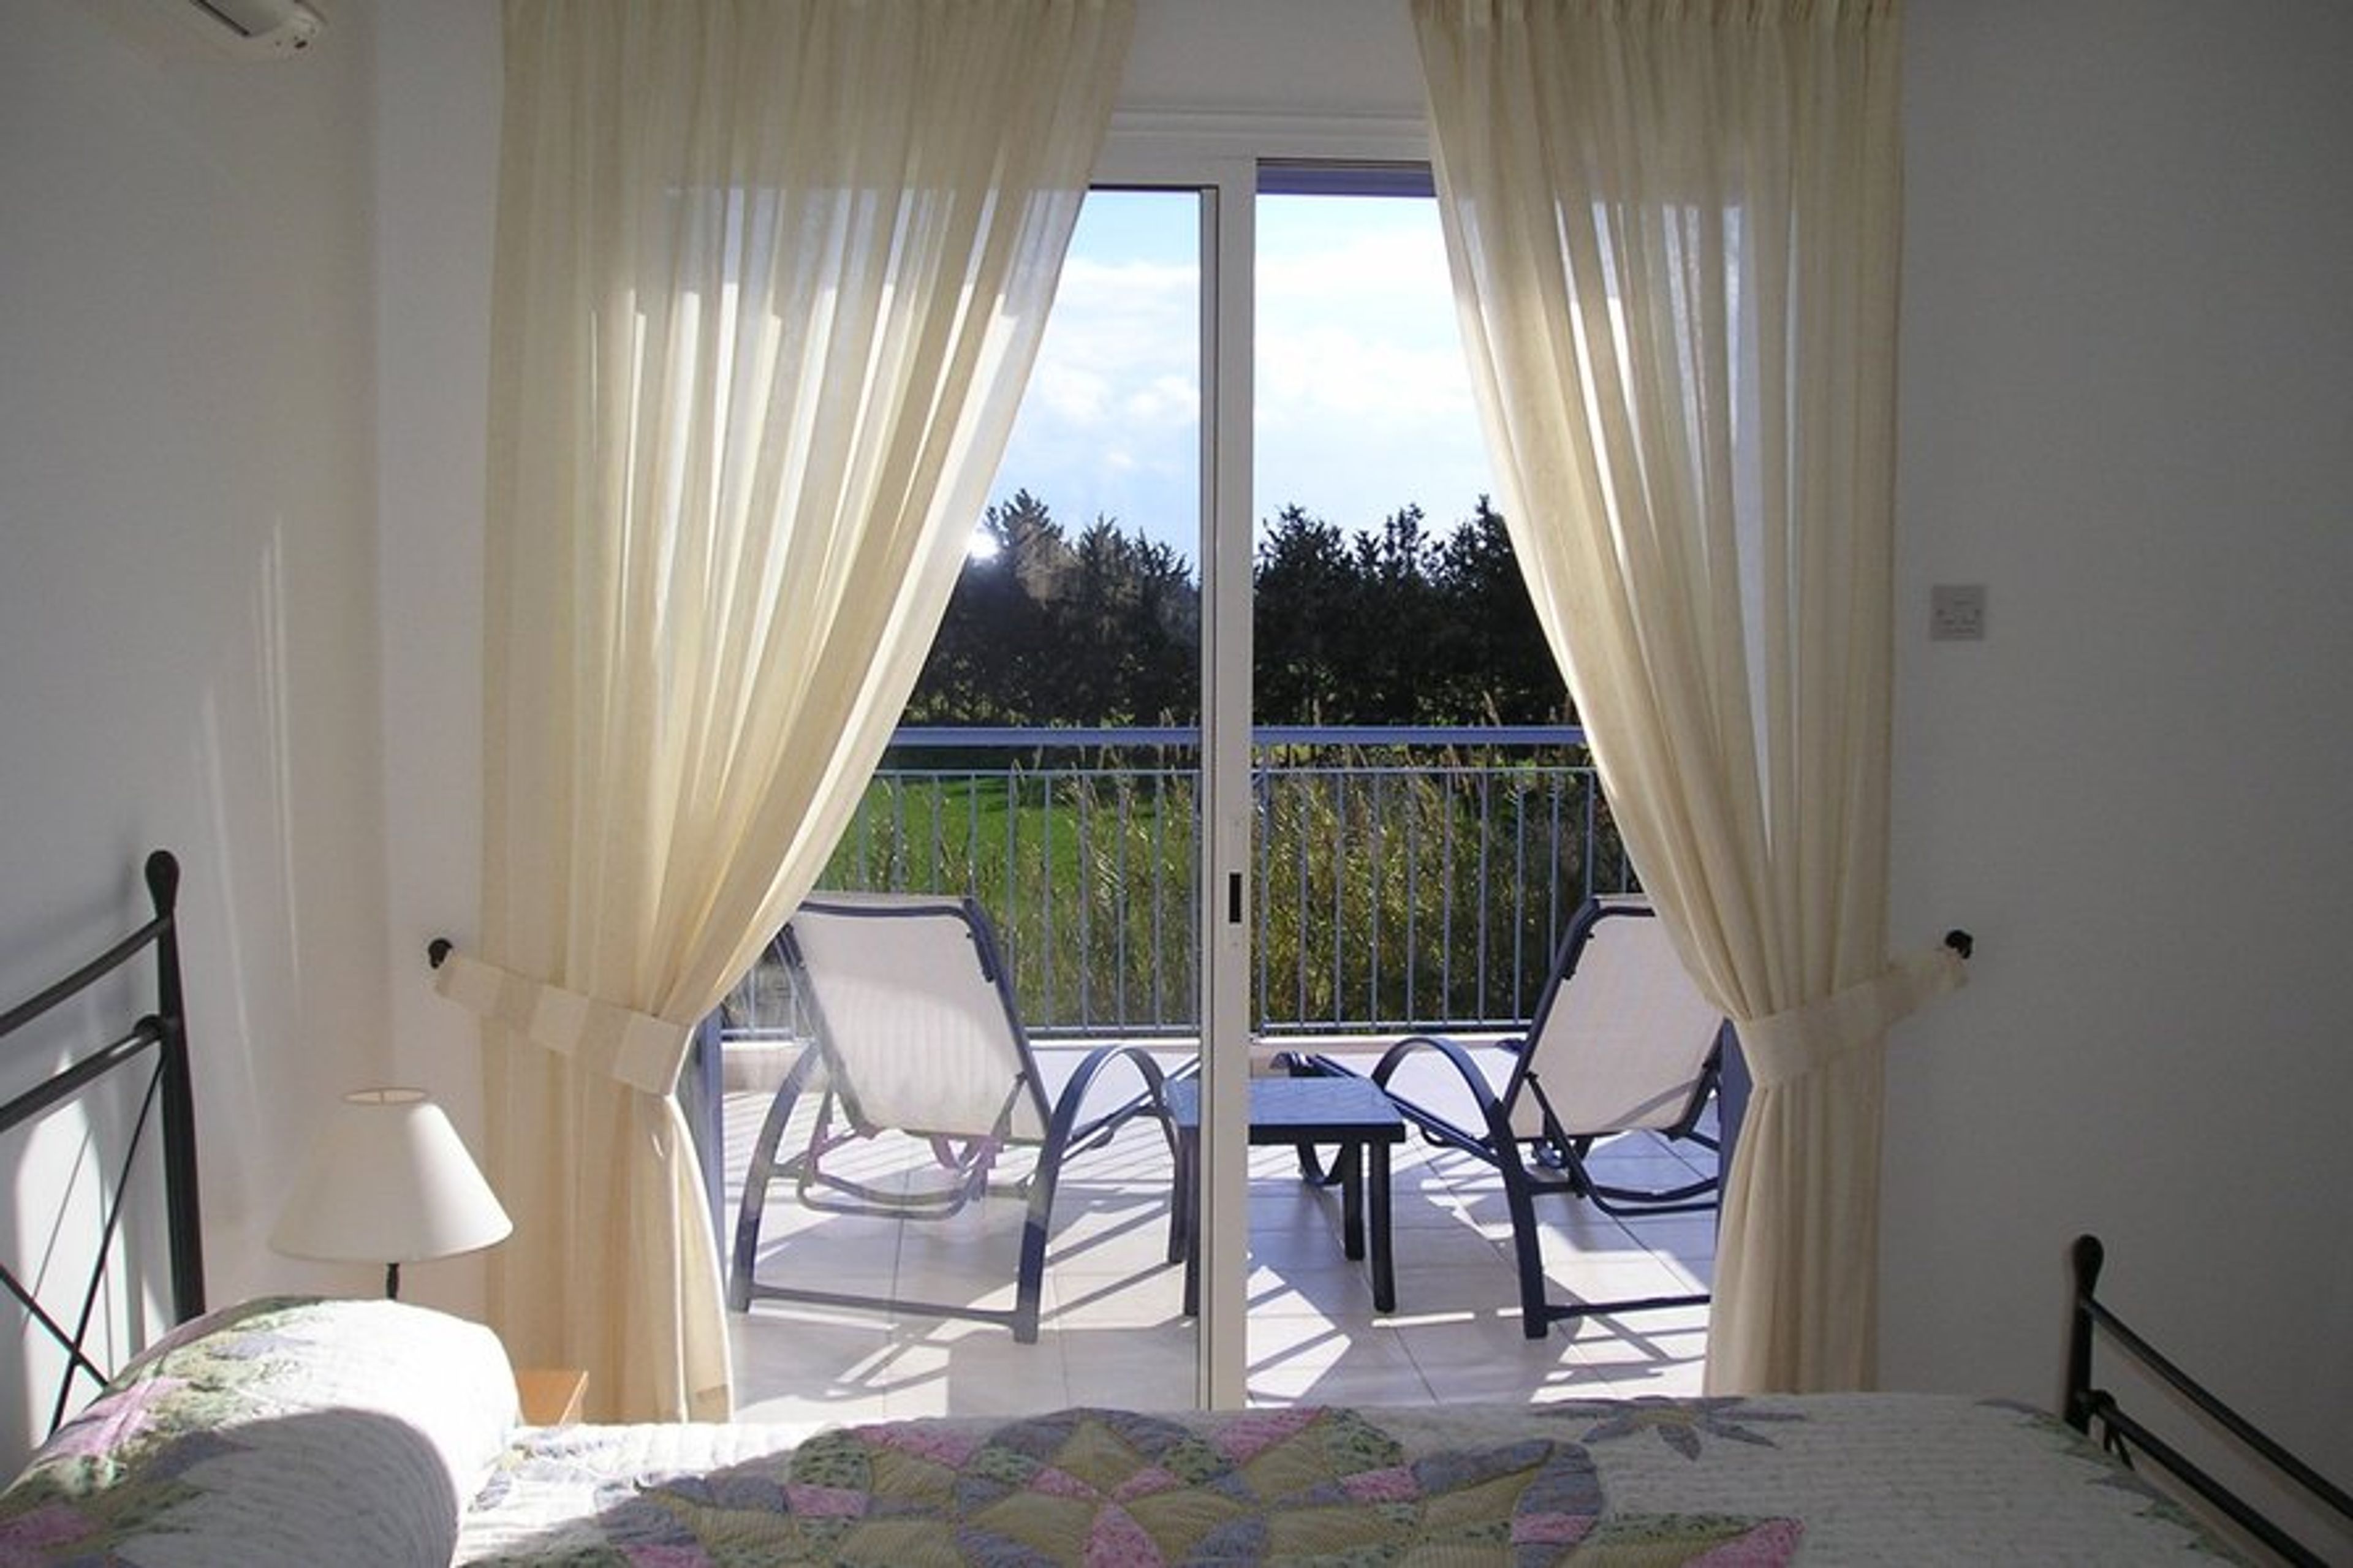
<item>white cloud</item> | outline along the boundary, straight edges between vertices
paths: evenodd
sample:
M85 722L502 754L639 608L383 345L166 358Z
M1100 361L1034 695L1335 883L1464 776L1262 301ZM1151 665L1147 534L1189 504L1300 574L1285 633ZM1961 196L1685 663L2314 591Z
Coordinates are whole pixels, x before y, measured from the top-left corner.
M1199 395L1196 378L1187 374L1159 374L1143 385L1134 388L1124 400L1121 410L1124 416L1155 428L1191 427L1198 422Z
M1075 256L1067 264L1039 357L1036 381L1055 414L1078 425L1145 416L1166 420L1172 412L1187 418L1198 405L1198 396L1172 404L1161 391L1140 402L1136 388L1191 387L1197 378L1196 273L1194 268L1147 263L1103 264Z
M1256 311L1256 482L1261 513L1295 501L1345 524L1366 525L1411 501L1442 522L1465 513L1478 492L1493 489L1472 405L1436 213L1427 203L1348 198L1276 198L1261 205ZM1091 202L1067 263L1030 389L995 492L1028 487L1071 526L1109 513L1195 553L1200 405L1198 283L1189 196Z
M1257 354L1257 490L1261 512L1295 502L1344 525L1366 526L1411 502L1441 522L1467 513L1476 496L1493 489L1472 403L1437 215L1428 203L1289 197L1264 204L1260 230Z
M1109 416L1113 395L1113 378L1099 369L1064 363L1048 362L1041 358L1035 369L1026 396L1055 418L1071 425L1082 426L1100 424Z
M1258 335L1258 417L1261 430L1290 427L1331 418L1367 421L1380 427L1408 429L1452 416L1468 406L1469 390L1461 353L1454 346L1423 347L1391 340L1370 339L1340 326L1275 322Z

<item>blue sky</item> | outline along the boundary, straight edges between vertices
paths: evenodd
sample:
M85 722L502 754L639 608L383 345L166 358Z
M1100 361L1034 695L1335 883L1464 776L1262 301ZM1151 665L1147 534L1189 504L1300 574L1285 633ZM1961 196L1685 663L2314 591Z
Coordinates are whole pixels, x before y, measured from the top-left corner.
M1413 502L1443 527L1493 489L1469 394L1434 203L1413 197L1276 196L1261 198L1258 212L1255 519L1261 521L1292 502L1348 528L1368 527ZM1083 209L1041 351L991 500L1027 487L1072 531L1105 513L1198 561L1198 325L1196 199L1190 194L1094 192Z

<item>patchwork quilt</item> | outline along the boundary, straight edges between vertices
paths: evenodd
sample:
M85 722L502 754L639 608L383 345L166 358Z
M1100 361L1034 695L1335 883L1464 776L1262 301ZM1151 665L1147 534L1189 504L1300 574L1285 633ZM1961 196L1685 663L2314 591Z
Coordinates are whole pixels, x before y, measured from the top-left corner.
M924 1568L932 1564L1346 1564L1757 1568L1779 1563L2155 1563L2219 1554L2195 1523L2053 1420L2017 1406L1928 1396L1866 1395L1160 1414L1085 1407L1018 1417L891 1421L818 1432L760 1426L521 1426L505 1352L487 1330L400 1302L251 1302L174 1333L48 1442L0 1499L0 1565L560 1564L582 1568L828 1563Z
M2014 1406L1926 1397L1592 1402L1478 1409L1302 1407L1208 1415L1084 1408L1004 1420L919 1420L841 1428L763 1452L757 1428L587 1427L536 1432L514 1447L470 1513L459 1552L462 1563L660 1568L765 1563L981 1564L1577 1564L1599 1568L1763 1568L1766 1564L2031 1562L2147 1563L2218 1555L2196 1524L2049 1418Z

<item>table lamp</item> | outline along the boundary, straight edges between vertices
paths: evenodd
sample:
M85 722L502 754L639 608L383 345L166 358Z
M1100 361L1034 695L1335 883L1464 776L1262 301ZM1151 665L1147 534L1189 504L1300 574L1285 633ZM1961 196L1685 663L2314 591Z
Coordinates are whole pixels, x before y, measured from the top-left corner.
M444 1112L423 1090L405 1088L375 1088L345 1094L315 1138L302 1178L269 1238L271 1248L286 1256L322 1261L385 1263L386 1296L397 1299L401 1264L452 1256L485 1247L509 1236L512 1224Z

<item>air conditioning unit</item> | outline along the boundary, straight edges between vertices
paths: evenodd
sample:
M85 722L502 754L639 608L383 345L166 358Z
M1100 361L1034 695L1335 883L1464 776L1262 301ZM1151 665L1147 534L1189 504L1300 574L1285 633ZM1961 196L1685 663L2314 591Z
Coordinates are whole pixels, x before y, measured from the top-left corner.
M315 45L324 28L323 17L302 0L156 0L159 4L175 10L222 51L239 58L259 59L290 58Z

